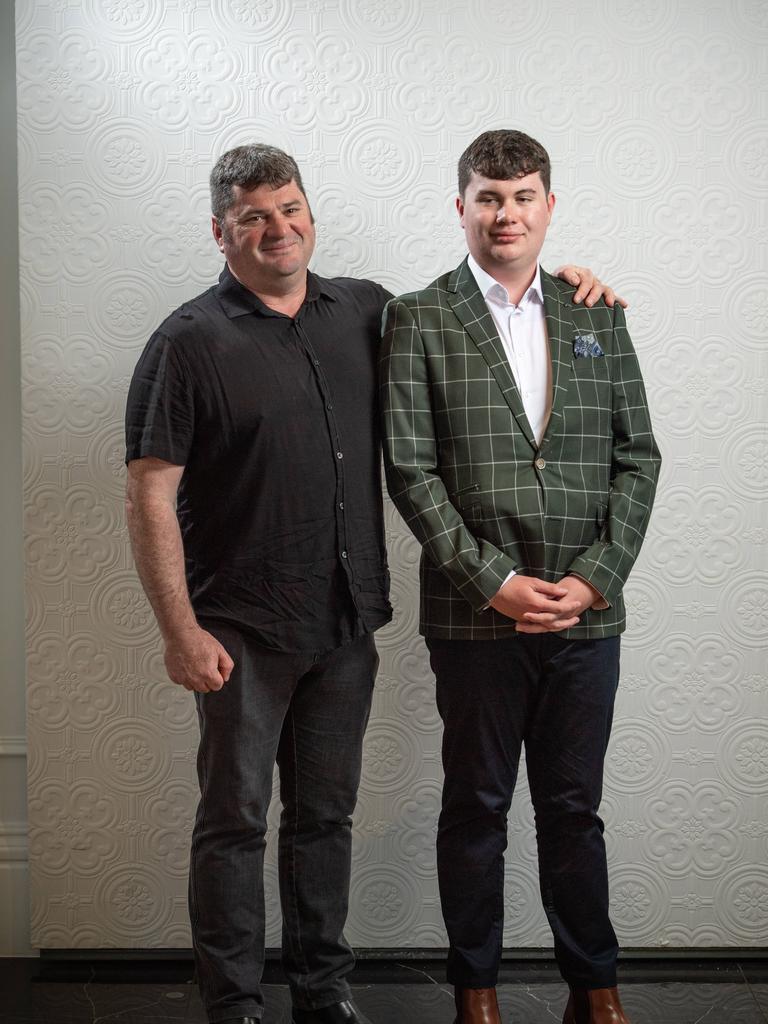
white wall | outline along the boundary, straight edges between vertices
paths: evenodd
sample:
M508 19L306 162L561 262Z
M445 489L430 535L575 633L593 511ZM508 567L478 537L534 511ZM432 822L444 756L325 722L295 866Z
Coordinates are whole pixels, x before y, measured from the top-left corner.
M629 587L630 626L606 788L614 919L625 944L652 947L759 946L768 930L768 746L765 614L768 609L768 366L766 352L766 13L758 0L613 0L512 5L506 0L304 0L148 0L42 4L19 0L18 22L21 268L28 583L29 771L34 942L42 947L184 946L186 846L194 798L192 698L165 683L152 621L131 567L121 509L121 417L129 374L147 336L165 312L215 279L220 260L209 235L206 177L216 155L245 139L268 140L295 153L314 204L320 240L314 267L323 273L369 275L398 291L420 285L459 260L463 242L452 207L456 157L479 130L505 125L527 129L551 150L558 203L544 263L589 262L631 300L629 323L645 369L666 464L652 534ZM382 671L366 747L349 934L363 946L439 946L444 943L434 872L434 824L440 789L439 726L422 645L416 634L416 544L388 510L396 620L381 636ZM538 902L530 805L522 790L510 822L506 940L517 947L550 943ZM271 943L278 940L273 847L268 868Z

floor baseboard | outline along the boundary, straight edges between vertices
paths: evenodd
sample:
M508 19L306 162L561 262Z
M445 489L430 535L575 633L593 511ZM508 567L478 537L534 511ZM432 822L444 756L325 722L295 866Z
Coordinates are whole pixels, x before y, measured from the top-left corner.
M42 950L38 960L0 959L0 977L8 970L29 972L30 980L51 982L156 983L184 984L194 981L194 967L191 950L112 950ZM768 949L681 949L677 950L639 949L622 950L619 961L621 983L699 980L705 982L742 980L768 982ZM350 978L351 984L445 984L445 952L441 950L420 950L358 949L356 967ZM559 975L551 950L510 950L504 952L500 973L501 983L528 983L556 981ZM267 953L263 981L267 984L283 984L279 950L271 949Z

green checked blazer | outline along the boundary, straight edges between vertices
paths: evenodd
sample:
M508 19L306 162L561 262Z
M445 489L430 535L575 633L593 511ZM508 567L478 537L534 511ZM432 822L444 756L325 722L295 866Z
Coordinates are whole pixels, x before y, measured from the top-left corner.
M552 412L542 443L537 445L493 319L466 261L422 290L390 300L385 310L380 371L386 477L391 499L423 547L420 571L420 629L425 636L446 639L494 638L515 635L515 622L486 606L512 570L552 582L571 572L590 582L604 597L608 608L583 612L578 625L559 634L567 638L599 638L618 634L626 627L622 590L642 544L653 500L661 460L652 431L643 382L621 308L598 303L592 309L571 303L572 287L542 271L542 287L552 366Z

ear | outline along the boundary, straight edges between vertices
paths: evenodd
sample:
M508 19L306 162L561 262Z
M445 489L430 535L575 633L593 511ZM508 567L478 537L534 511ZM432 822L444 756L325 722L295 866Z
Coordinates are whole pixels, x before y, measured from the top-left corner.
M550 223L553 211L555 206L556 200L554 193L550 192L547 197L548 219L548 223Z
M462 228L464 227L464 204L462 196L457 196L455 203L458 214Z
M211 222L212 233L215 240L220 251L224 252L223 243L223 233L219 223L216 217L212 215Z

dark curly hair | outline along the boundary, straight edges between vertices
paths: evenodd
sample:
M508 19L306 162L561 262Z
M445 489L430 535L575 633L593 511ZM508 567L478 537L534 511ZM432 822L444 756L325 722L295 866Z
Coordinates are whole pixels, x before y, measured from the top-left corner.
M458 165L458 192L463 196L473 172L491 179L510 180L539 171L545 192L549 194L551 172L549 156L541 144L526 134L515 130L491 130L483 133L474 140L460 157Z

